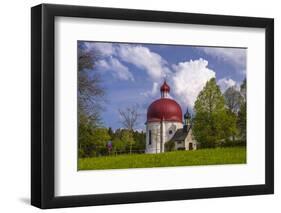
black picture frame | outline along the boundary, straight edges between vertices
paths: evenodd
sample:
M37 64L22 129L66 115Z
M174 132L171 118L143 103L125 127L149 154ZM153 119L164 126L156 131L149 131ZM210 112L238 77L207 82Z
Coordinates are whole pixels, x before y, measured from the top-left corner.
M51 208L70 207L115 204L148 202L220 197L270 194L274 193L274 20L269 18L262 18L216 15L185 13L157 11L106 8L98 7L74 6L46 4L42 4L31 8L31 123L31 204L42 209ZM266 120L265 149L265 184L257 185L235 186L216 187L212 188L184 189L156 191L105 194L62 196L58 197L54 196L55 183L54 179L55 175L54 167L55 119L55 108L54 61L55 57L54 50L54 21L57 16L69 17L92 18L154 22L192 24L226 26L248 27L253 28L264 28L266 33L265 64L266 105L265 110Z

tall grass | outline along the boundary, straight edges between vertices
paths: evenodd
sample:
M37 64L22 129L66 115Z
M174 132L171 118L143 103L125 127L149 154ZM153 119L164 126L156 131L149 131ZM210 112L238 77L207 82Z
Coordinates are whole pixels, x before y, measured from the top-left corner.
M113 169L138 168L167 167L180 166L210 165L225 164L241 164L246 163L246 147L233 147L229 148L203 149L191 151L179 151L169 152L158 154L138 154L110 156L87 158L83 158L79 159L78 164L78 170L90 170Z

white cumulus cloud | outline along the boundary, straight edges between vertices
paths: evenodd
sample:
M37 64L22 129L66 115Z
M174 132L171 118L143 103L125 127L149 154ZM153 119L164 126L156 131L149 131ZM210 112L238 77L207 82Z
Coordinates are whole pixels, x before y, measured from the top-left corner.
M153 85L151 93L152 95L156 95L157 91L158 93L159 88L159 84L156 82L154 82Z
M127 67L122 64L118 59L111 57L110 56L107 60L103 59L98 61L97 66L103 70L107 71L111 71L112 75L118 79L123 80L129 80L134 81L134 78L132 74Z
M236 82L237 81L235 81L230 78L221 78L223 79L219 79L217 82L218 86L219 85L222 92L223 94L229 87L236 86L238 89L238 86Z
M246 68L246 58L247 50L243 48L225 48L205 47L200 47L197 49L201 50L212 57L231 63L237 70L241 72L245 72Z
M115 49L112 43L95 42L86 42L84 43L87 49L90 50L95 50L97 53L98 54L102 56L111 56L115 54Z
M145 70L150 77L154 80L158 80L166 76L166 73L170 71L169 70L166 65L167 65L167 62L158 54L151 51L147 48L140 45L135 46L131 45L120 45L117 49L117 53L121 60L132 64L141 69Z
M152 89L148 91L141 93L141 95L144 95L146 97L155 97L158 92L160 91L159 84L160 83L154 82L153 81L152 88Z
M113 57L126 63L131 64L146 72L149 77L154 81L158 81L162 79L167 76L170 71L167 61L158 54L152 51L148 48L140 45L126 44L117 44L97 42L98 43L86 42L85 41L85 45L88 50L96 50L98 54L106 58ZM99 64L103 64L105 59L99 60Z
M176 95L175 99L176 99L185 106L188 106L191 110L194 106L194 104L199 93L203 88L208 80L215 77L215 72L207 67L209 62L201 58L197 60L192 60L178 63L178 64L173 66L174 72L170 77L172 86L173 93Z

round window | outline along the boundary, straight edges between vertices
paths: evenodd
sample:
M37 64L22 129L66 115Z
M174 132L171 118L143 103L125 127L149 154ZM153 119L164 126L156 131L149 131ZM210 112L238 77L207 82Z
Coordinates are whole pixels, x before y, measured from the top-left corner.
M170 136L173 132L172 130L169 130L169 131Z

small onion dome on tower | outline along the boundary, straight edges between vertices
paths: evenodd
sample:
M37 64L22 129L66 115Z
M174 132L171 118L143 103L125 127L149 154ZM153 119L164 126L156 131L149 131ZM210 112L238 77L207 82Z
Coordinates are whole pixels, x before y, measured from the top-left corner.
M191 116L189 112L187 107L186 113L184 115L184 119L190 119L191 117Z
M169 85L165 81L161 87L160 89L161 93L161 98L151 103L147 111L147 122L152 122L169 121L178 122L182 123L182 111L180 106L175 100L168 98L167 99L168 92L169 94L170 89Z
M188 131L190 129L191 125L191 116L188 110L188 109L187 107L186 113L184 115L184 129L183 127L184 131Z
M170 92L170 88L168 84L166 83L166 79L160 88L161 96L162 98L166 98L169 92Z

